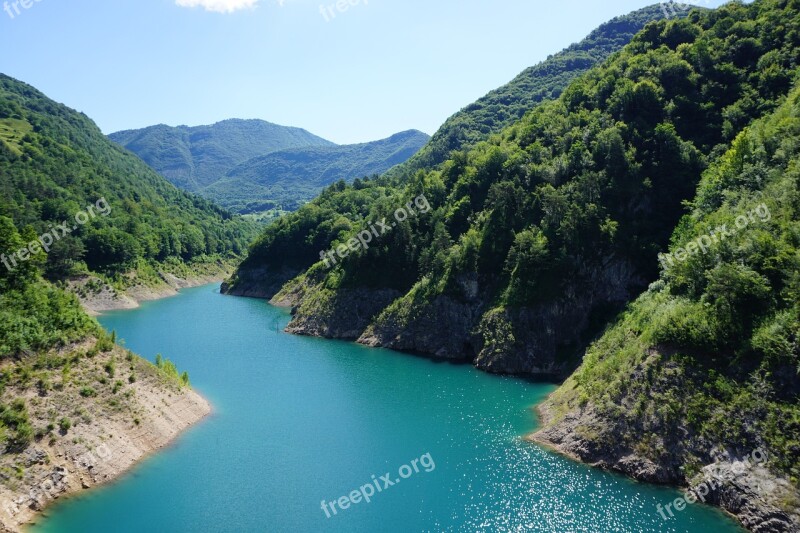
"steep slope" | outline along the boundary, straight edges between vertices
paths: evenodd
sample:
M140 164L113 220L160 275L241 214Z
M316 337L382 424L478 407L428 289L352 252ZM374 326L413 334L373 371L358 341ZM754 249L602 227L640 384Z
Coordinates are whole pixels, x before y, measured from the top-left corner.
M0 507L0 529L15 531L56 498L116 479L135 462L166 444L181 431L210 413L209 404L189 388L188 374L181 375L169 361L152 364L115 345L115 336L106 334L97 322L86 314L76 296L65 291L64 279L95 269L107 278L133 283L138 272L171 268L191 272L194 261L223 258L242 249L254 228L203 200L179 191L132 155L108 141L88 118L50 100L30 86L0 74Z
M800 275L800 86L775 114L738 136L731 150L704 175L690 213L674 233L669 255L663 255L661 276L589 350L580 369L550 398L543 409L548 425L535 438L583 460L619 470L643 480L699 486L706 481L697 467L717 463L729 471L733 462L760 448L768 460L757 467L734 473L707 496L738 516L753 531L800 531Z
M355 179L379 174L407 160L431 139L427 134L414 130L396 134L386 139L362 144L335 146L322 146L282 150L249 160L230 171L225 178L197 192L238 213L258 212L278 206L283 210L292 211L319 194L323 188L339 180L351 181ZM272 203L266 205L265 199Z
M3 270L31 257L41 265L50 280L60 280L91 273L100 275L120 289L140 282L155 284L163 283L160 273L169 271L181 274L191 274L190 264L228 261L245 251L256 230L256 226L219 208L206 200L178 190L132 154L107 139L87 117L53 101L32 87L0 74L0 216L9 217L24 236L26 244L42 237L42 241L28 252L5 254Z
M658 275L656 253L664 249L683 211L682 202L691 198L704 168L752 119L774 108L789 90L797 68L798 6L772 0L745 6L732 4L712 13L694 11L688 19L656 22L647 26L622 53L572 84L556 102L545 103L502 135L454 157L438 171L417 173L403 190L393 189L378 202L340 200L365 218L320 218L332 201L324 195L316 207L273 228L257 243L227 290L251 295L268 294L279 279L316 254L345 245L371 222L394 219L394 211L422 193L432 205L431 213L406 219L363 249L357 242L331 270L318 263L277 298L297 306L290 332L358 340L362 343L471 361L490 372L565 376L576 367L584 346L620 308L637 296ZM332 235L335 241L314 251L309 247ZM368 198L368 192L354 191L347 196Z
M453 151L467 149L512 125L538 104L545 100L556 99L571 82L605 60L626 45L647 23L664 18L664 11L660 5L653 5L613 19L599 27L583 40L549 57L546 61L525 70L509 83L493 91L449 118L434 135L431 141L407 163L391 170L390 176L407 176L421 169L432 169L447 160ZM676 9L675 17L683 17L688 14L688 10Z
M232 294L272 298L283 284L319 260L319 252L347 233L356 229L367 216L372 204L363 201L362 194L368 194L375 198L387 195L420 169L431 170L445 160L453 150L464 148L501 131L524 113L534 108L548 97L556 97L576 78L627 44L636 32L649 22L664 18L661 6L655 5L614 19L593 32L590 37L524 72L509 84L495 91L477 103L454 115L419 153L408 162L390 170L376 182L369 183L369 192L361 182L352 188L333 187L313 202L268 228L235 275L225 287ZM685 16L686 12L678 11L678 16Z
M185 126L174 127L159 125L137 130L129 130L110 134L110 139L135 153L150 166L179 188L193 192L210 185L221 179L234 167L252 158L282 149L316 146L331 146L335 144L299 128L282 126L259 120L243 120L233 119L206 126L189 127Z

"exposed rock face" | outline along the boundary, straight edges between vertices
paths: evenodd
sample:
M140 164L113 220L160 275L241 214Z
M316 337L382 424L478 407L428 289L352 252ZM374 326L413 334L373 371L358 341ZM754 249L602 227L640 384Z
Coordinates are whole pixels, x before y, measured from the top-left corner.
M780 502L798 498L797 492L787 480L776 477L762 466L756 466L737 473L733 463L722 461L715 464L717 480L711 480L698 478L690 483L690 491L695 495L705 493L709 486L709 495L704 498L709 503L717 505L734 515L747 529L756 533L780 533L800 531L800 509L795 507L795 513L784 511L776 506Z
M484 291L475 278L458 279L459 295L422 296L414 290L403 296L393 290L358 288L327 292L302 277L291 282L273 299L273 303L294 306L294 318L287 329L289 333L345 339L357 339L361 344L423 354L441 358L473 362L478 368L492 373L530 375L554 379L564 377L577 366L579 353L587 341L593 313L600 309L619 309L645 286L645 282L626 262L610 260L605 264L579 272L574 283L563 296L554 301L530 308L485 310Z
M489 372L503 374L529 374L541 377L564 378L579 365L579 358L592 335L592 314L601 311L618 310L645 286L645 281L632 266L623 261L612 259L604 264L578 272L572 282L558 299L529 308L497 308L486 313L477 327L479 342L475 366Z
M276 272L266 268L248 268L241 266L233 278L229 279L222 283L221 292L228 295L254 298L271 299L276 295L287 282L299 274L299 270L286 269Z
M412 316L402 316L390 310L383 314L363 332L357 342L372 347L383 347L397 350L428 354L436 357L457 360L472 361L475 351L474 336L470 333L479 317L482 308L479 304L459 302L448 296L438 296L428 305L418 307L411 303L409 308L401 309L411 311ZM408 302L402 301L400 307Z
M300 308L294 310L295 316L286 329L288 333L329 338L352 340L357 339L379 312L400 296L399 292L387 289L342 289L331 295L324 291L314 292L311 298L301 304Z
M539 413L545 428L529 437L533 441L549 446L570 457L593 466L624 473L640 481L665 484L678 484L682 478L680 471L681 463L672 457L656 462L633 452L620 440L602 438L614 433L613 424L600 415L591 404L578 411L571 411L555 425L546 426L553 419L546 403L539 407Z
M734 515L748 530L761 533L795 533L800 531L800 493L790 482L774 474L763 465L753 462L743 469L742 455L718 449L712 442L692 433L683 426L654 428L626 427L620 418L613 419L601 414L590 402L582 407L575 407L557 417L549 400L538 408L544 428L529 437L532 441L552 448L572 458L594 466L619 472L644 482L684 486L699 501L718 506ZM662 452L657 460L643 456L635 450L635 444L627 437L632 434L643 439L649 436L659 439ZM702 473L688 480L684 472L688 457L699 458L705 466Z
M69 429L57 428L50 435L34 442L22 453L0 455L0 465L5 469L20 470L24 473L19 480L0 482L0 530L18 532L23 525L34 520L39 512L60 498L115 480L146 456L167 445L183 431L209 414L212 409L207 401L192 390L165 379L154 366L134 356L129 365L118 364L117 376L124 385L117 393L98 388L96 396L83 397L75 383L68 383L43 395L29 389L7 389L2 397L5 403L11 398L26 398L33 427L46 427L51 420L68 418L72 421ZM84 358L72 367L71 374L77 380L93 376L97 369L115 358L117 362L126 361L126 351L118 347L109 353L99 353L88 364ZM134 374L138 377L132 384L127 378ZM112 399L117 402L113 408L110 403ZM84 413L76 419L75 412Z
M125 291L119 291L96 276L86 275L74 276L68 280L67 290L77 295L84 309L91 315L97 315L102 312L113 310L133 309L139 307L140 302L170 297L177 295L179 290L221 281L230 273L230 266L220 263L207 263L198 266L196 271L185 277L179 277L172 273L164 271L157 272L161 280L155 283L150 281L144 283L138 280L135 272L127 273L126 278L130 285Z

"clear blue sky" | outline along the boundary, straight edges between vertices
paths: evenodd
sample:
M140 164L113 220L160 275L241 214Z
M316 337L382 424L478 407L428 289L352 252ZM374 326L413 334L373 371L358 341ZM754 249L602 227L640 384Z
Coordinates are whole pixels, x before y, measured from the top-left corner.
M367 0L352 0L356 5L326 21L319 8L337 0L22 0L33 4L13 17L0 10L0 71L33 85L51 97L89 115L105 133L160 123L198 125L230 118L256 118L303 128L340 144L380 139L398 131L415 128L432 134L447 117L522 71L583 37L606 20L652 3L646 0ZM206 10L203 5L251 5L235 11L224 13ZM722 0L692 0L696 4L718 6ZM177 4L202 4L197 7L182 7Z

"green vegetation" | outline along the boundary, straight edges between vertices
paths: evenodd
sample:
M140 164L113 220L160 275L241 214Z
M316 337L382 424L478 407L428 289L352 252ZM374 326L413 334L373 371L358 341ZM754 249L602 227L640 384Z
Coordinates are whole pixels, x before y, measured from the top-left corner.
M162 262L170 260L189 261L214 256L226 257L243 253L257 226L230 214L205 200L177 190L138 159L107 140L88 118L49 99L32 87L0 74L0 119L3 125L0 143L0 216L11 219L26 244L65 221L70 233L62 238L63 230L55 230L60 236L40 265L50 279L58 279L87 270L112 274L127 271L139 261ZM86 225L75 224L75 216L103 198L111 210L107 217L98 212ZM19 249L3 246L0 252L9 255Z
M432 169L449 159L454 151L466 150L511 126L541 102L558 98L570 83L623 48L647 23L662 19L664 14L660 6L654 5L611 20L595 30L583 40L550 57L545 61L527 69L506 85L493 91L449 118L422 150L407 163L400 166L387 173L392 176L409 176L421 169ZM686 16L686 12L678 11L678 17Z
M283 150L250 160L231 170L226 177L197 192L217 202L224 207L243 214L260 213L271 210L293 211L319 194L323 188L339 180L351 182L355 179L379 174L407 160L414 154L431 138L420 131L409 131L396 134L386 139L362 144L338 146L320 146Z
M189 127L185 126L173 127L159 125L137 130L122 131L109 135L110 139L135 153L149 165L181 189L195 192L218 181L236 166L250 159L280 150L316 146L334 146L330 142L301 129L282 126L259 120L245 120L231 119L207 126Z
M556 101L544 102L501 133L455 153L437 168L423 167L401 179L389 177L331 186L320 198L266 229L231 282L232 291L248 288L253 272L268 272L277 277L301 273L283 292L299 298L294 324L312 321L317 331L335 331L335 321L364 326L366 333L379 336L384 327L390 340L442 329L449 319L440 301L454 302L472 318L457 345L475 346L476 360L492 370L526 372L541 368L550 349L563 370L572 371L593 335L601 333L615 313L659 277L657 254L672 246L673 253L725 223L731 229L741 215L769 210L770 217L750 219L747 230L672 265L590 350L582 367L552 401L559 416L591 403L611 428L605 433L588 427L582 437L604 450L617 443L663 464L674 458L690 472L692 465L709 463L712 446L745 453L761 445L770 450L772 468L798 482L800 458L800 349L800 252L798 178L800 141L798 63L800 44L800 1L760 0L751 4L731 3L715 11L693 11L684 19L649 23L624 50L574 81ZM372 221L391 217L394 210L423 193L434 207L428 215L407 220L365 250L355 251L329 271L319 263L319 252L342 244ZM387 288L403 295L371 317L359 317L348 294L385 294ZM545 325L518 328L514 318L527 314ZM546 322L566 308L577 309L570 320Z
M702 442L724 443L741 453L760 447L768 450L772 467L786 474L800 488L800 233L800 86L774 115L757 123L738 136L731 149L705 173L690 212L673 235L672 251L724 224L735 229L736 218L763 204L769 214L727 239L711 244L707 253L699 253L667 267L659 279L589 351L581 368L554 397L554 404L561 413L587 403L594 405L602 416L612 422L608 433L595 436L597 441L620 440L658 461L663 450L643 440L640 429L660 435L667 450L680 451L687 464L708 454Z
M13 453L17 453L28 447L32 441L34 433L33 429L30 423L25 401L22 399L14 399L9 406L0 403L0 447L5 446L5 451Z
M79 341L90 335L100 335L100 326L82 310L76 297L56 288L40 278L39 271L44 262L44 257L38 257L22 264L11 272L0 266L0 359L12 356L31 354L57 346ZM0 216L0 254L18 250L28 238L23 239L9 218Z
M180 373L174 363L168 359L163 358L161 354L157 354L155 364L161 375L167 379L178 383L182 386L187 386L190 384L189 380L189 376L187 372Z

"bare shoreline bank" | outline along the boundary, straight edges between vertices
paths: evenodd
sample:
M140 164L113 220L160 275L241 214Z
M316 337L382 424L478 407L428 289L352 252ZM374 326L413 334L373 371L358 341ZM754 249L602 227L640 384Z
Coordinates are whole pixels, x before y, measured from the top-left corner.
M698 495L698 489L706 480L701 476L685 480L664 478L660 473L660 466L646 458L622 449L612 450L596 450L579 436L578 427L582 424L599 423L588 413L570 413L558 422L551 403L552 395L533 408L538 418L538 428L524 437L528 441L566 458L593 467L623 475L638 482L660 485L682 490L688 495ZM796 494L788 481L779 477L760 464L740 472L735 459L719 457L714 464L718 472L724 472L726 481L720 483L704 502L708 505L719 509L738 523L744 530L762 532L787 532L797 525L798 517L781 508L780 502Z
M56 502L117 481L143 460L170 445L185 431L212 413L211 404L195 391L166 376L152 364L116 345L110 351L91 356L83 355L72 368L70 381L60 384L43 395L28 387L14 387L3 395L9 398L24 398L27 404L32 426L40 428L53 426L52 421L69 420L69 424L62 423L36 439L21 453L3 456L3 471L15 470L20 472L18 479L6 479L0 486L0 531L22 532L41 518L45 510ZM94 385L93 394L87 397L84 383L110 364L117 366L118 387ZM93 339L64 349L62 355L84 353L93 346Z
M212 406L199 394L187 386L182 388L164 379L150 363L134 355L130 373L138 377L129 386L125 415L104 413L98 399L84 398L77 391L54 393L33 401L41 405L33 409L32 418L39 418L42 426L52 417L45 413L68 405L92 419L90 423L76 423L55 442L37 441L29 447L18 461L25 470L23 480L0 484L0 532L23 533L46 516L46 511L57 502L84 494L88 491L118 482L143 461L170 446L186 431L212 414ZM177 296L180 290L223 281L228 272L220 272L183 278L160 272L163 282L157 286L136 285L124 293L117 292L94 276L84 276L70 280L68 289L77 295L87 313L94 316L106 311L138 308L142 302ZM111 353L95 356L93 368L101 367L110 360L127 358L129 351L115 346ZM63 354L76 349L88 349L92 340L63 350ZM36 397L27 391L15 391L18 397ZM92 284L96 290L90 293L83 288ZM126 377L124 370L118 377Z
M97 316L104 312L111 311L136 309L144 302L157 300L176 296L181 289L191 288L224 281L228 275L227 270L212 274L199 274L184 278L167 273L160 273L162 282L155 286L142 284L135 285L121 292L104 283L98 278L91 276L82 276L71 279L68 284L68 290L77 296L86 312L92 316Z

